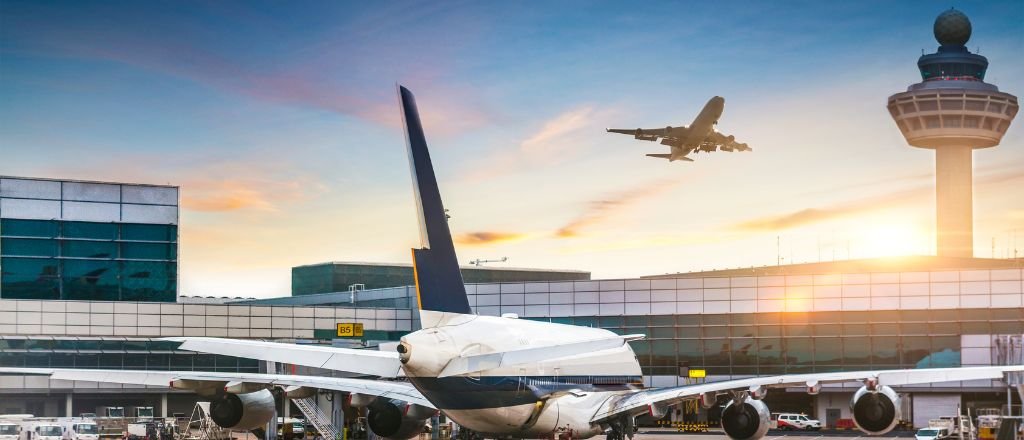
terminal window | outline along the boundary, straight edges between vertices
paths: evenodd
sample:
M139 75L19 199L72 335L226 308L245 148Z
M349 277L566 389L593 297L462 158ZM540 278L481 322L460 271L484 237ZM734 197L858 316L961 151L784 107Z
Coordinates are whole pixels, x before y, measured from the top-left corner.
M41 220L1 219L0 224L0 298L20 299L125 300L174 302L177 290L177 227L173 225L130 224Z

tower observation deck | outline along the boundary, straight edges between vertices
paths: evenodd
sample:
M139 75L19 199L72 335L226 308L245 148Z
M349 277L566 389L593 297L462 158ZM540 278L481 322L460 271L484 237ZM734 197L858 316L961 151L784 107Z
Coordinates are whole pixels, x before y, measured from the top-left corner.
M988 61L984 56L968 52L966 45L973 30L968 17L960 11L951 9L940 14L935 20L934 35L940 45L936 53L922 55L917 62L923 81L910 85L907 91L888 97L888 110L910 146L936 150L936 211L937 255L947 257L973 257L973 150L997 146L1020 108L1016 96L999 91L996 85L984 82Z

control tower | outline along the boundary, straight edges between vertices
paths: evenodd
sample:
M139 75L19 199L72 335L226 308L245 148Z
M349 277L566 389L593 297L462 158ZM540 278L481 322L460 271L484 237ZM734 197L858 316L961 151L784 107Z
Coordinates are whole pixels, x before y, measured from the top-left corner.
M970 53L965 45L971 36L972 28L968 16L952 8L936 17L933 34L940 45L936 53L922 55L917 62L923 80L908 87L907 91L888 97L888 110L910 146L936 150L936 211L937 255L949 257L973 257L973 219L972 184L973 150L998 146L1019 108L1017 98L984 81L988 60L981 55Z

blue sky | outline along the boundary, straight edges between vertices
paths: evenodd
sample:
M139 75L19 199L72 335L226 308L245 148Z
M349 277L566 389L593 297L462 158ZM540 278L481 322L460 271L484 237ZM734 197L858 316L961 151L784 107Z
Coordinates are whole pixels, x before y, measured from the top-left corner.
M777 236L787 261L888 255L933 253L932 152L908 148L885 110L885 98L919 79L915 63L922 49L933 52L932 21L950 5L967 13L975 27L969 46L991 59L987 79L1012 94L1024 91L1024 4L1019 1L891 2L553 2L548 4L507 2L0 2L0 174L175 184L182 186L182 294L263 296L287 294L290 266L332 260L405 262L417 239L394 84L404 83L417 94L445 198L462 260L508 256L512 266L585 269L602 278L775 263ZM975 254L989 257L991 238L997 239L997 257L1024 246L1024 148L1018 120L998 148L975 153ZM642 156L661 149L602 131L606 127L687 125L712 94L727 98L719 129L754 147L752 153L698 155L695 163L665 163Z

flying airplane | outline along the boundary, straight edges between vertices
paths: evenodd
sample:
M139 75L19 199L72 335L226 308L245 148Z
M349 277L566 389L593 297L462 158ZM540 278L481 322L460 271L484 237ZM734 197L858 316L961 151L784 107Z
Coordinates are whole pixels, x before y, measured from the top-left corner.
M641 368L628 342L644 335L619 335L603 329L518 319L514 314L495 316L474 315L470 307L414 97L405 87L398 87L418 213L421 245L412 251L417 300L422 328L402 337L395 352L350 349L258 341L195 337L167 338L179 342L183 350L330 369L385 379L405 378L408 382L273 374L8 368L0 368L0 373L48 375L55 379L155 385L192 390L211 398L214 421L225 428L250 429L268 422L273 415L273 396L268 388L281 387L289 397L308 396L318 388L352 392L352 405L368 408L368 425L377 436L399 440L410 439L422 430L423 421L439 411L463 427L493 438L541 438L584 439L604 433L609 440L633 437L633 420L642 413L662 418L671 406L694 400L709 408L723 400L722 424L727 435L734 440L756 440L766 436L771 412L762 399L772 388L801 388L816 395L824 384L852 382L862 384L850 403L856 427L873 436L889 432L900 420L900 398L892 387L910 384L1003 378L1005 373L1024 371L1024 366L1004 366L818 373L749 378L664 388L643 388Z
M715 95L709 100L690 126L676 127L668 126L664 128L648 129L606 129L607 132L633 135L635 139L654 142L660 140L662 145L668 145L671 149L670 154L647 154L645 156L666 159L672 161L681 160L694 161L686 155L691 153L706 152L712 152L719 149L723 151L749 151L753 150L745 143L736 143L733 135L726 136L714 130L714 126L718 123L724 109L724 98Z

